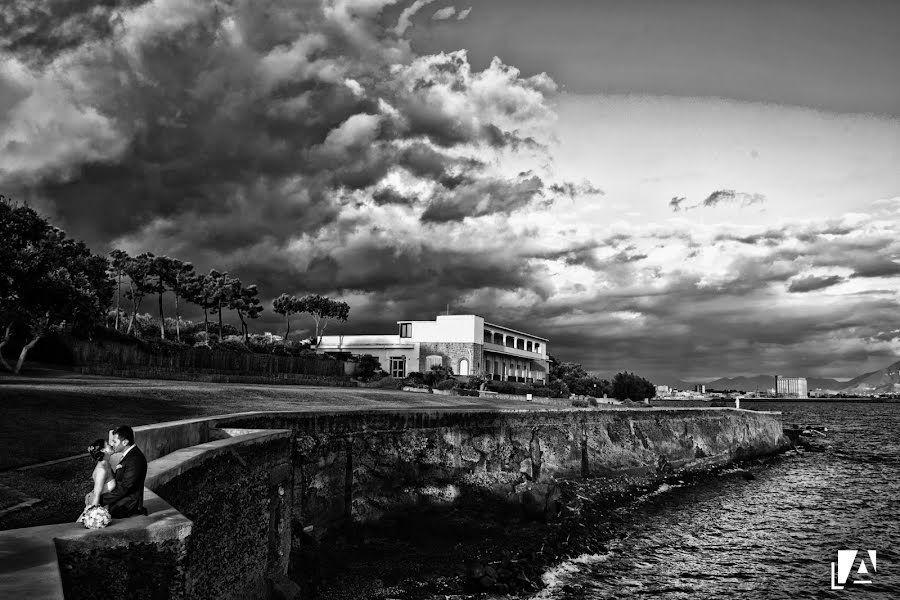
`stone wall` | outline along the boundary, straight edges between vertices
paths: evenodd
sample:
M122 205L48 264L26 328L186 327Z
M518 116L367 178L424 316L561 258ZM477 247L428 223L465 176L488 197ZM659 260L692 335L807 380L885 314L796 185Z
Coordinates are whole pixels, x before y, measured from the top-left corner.
M374 522L388 514L421 504L450 504L486 494L511 503L520 503L560 477L639 475L664 474L675 469L695 469L775 452L785 446L779 415L730 409L665 409L547 410L512 412L465 412L365 413L314 415L295 413L268 413L234 418L232 426L293 429L294 433L294 520L317 537L326 536L331 529L349 523Z
M269 582L286 573L290 542L290 521L292 478L290 463L291 437L283 436L232 446L225 451L208 453L198 464L155 486L155 491L192 521L193 528L186 547L189 560L186 576L186 597L192 599L267 598Z
M423 372L427 371L427 356L436 355L443 357L443 365L451 367L455 374L459 374L459 360L464 359L469 360L469 375L483 371L483 348L482 344L435 342L421 342L420 346L418 371Z
M210 439L160 457L150 463L147 478L149 516L118 520L108 528L92 532L69 524L0 533L0 549L27 540L36 550L55 543L62 588L67 598L108 597L198 599L272 597L274 587L296 593L284 576L289 572L302 579L303 561L291 560L291 548L309 548L345 527L386 522L414 507L467 504L482 509L482 498L525 507L531 512L552 511L556 479L632 475L663 476L677 470L693 470L775 452L787 446L779 414L732 409L549 409L541 410L489 411L258 412L219 416L172 424L173 440ZM167 450L163 423L146 439ZM0 580L0 597L15 597L16 581ZM0 552L0 575L7 568Z

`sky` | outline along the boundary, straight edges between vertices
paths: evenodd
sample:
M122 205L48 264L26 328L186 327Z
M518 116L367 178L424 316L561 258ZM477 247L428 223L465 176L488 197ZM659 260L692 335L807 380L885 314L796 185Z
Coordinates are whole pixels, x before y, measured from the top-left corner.
M258 285L265 305L282 293L321 293L349 302L351 319L328 333L393 332L399 319L430 319L442 312L471 313L550 339L550 354L608 376L620 370L689 380L762 373L847 378L884 367L900 358L900 12L900 2L811 0L709 1L490 0L474 3L433 0L127 0L123 1L35 0L0 5L0 193L28 202L96 251L155 252L229 272ZM268 309L251 328L279 332L284 326Z

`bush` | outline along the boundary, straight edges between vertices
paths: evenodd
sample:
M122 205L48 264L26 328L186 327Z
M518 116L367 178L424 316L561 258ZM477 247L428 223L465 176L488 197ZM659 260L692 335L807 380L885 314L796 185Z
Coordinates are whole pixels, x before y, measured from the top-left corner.
M538 384L521 383L508 381L487 381L485 386L487 390L499 393L515 395L523 395L531 394L536 397L546 397L550 395L550 391L548 387Z
M557 398L567 398L569 395L569 390L568 385L563 381L558 379L550 382L548 388L550 392L550 397Z
M365 381L369 381L376 378L379 374L383 372L381 368L380 361L374 356L366 354L359 357L356 374L358 379Z
M628 399L635 401L640 401L646 398L651 399L656 396L656 388L651 382L633 373L627 372L621 372L616 374L612 383L614 397L621 400Z
M250 351L246 344L244 342L242 337L237 335L228 335L214 346L218 349L237 352L249 353Z
M394 378L389 376L385 376L367 383L364 387L379 389L399 389L403 387L405 383L403 379Z
M479 392L478 390L462 388L458 388L457 391L458 395L462 396L473 397L479 397Z
M587 408L589 405L589 403L587 399L575 399L571 401L571 403L573 407L583 408Z
M423 374L423 379L425 384L431 387L435 387L442 382L453 376L453 372L451 368L440 365L434 365L427 372Z
M482 376L474 375L469 377L467 381L459 381L459 389L480 390L482 385L486 381Z
M424 384L424 375L420 372L413 371L413 372L408 373L404 381L407 385L411 385Z
M455 379L451 378L445 380L438 383L436 387L440 390L450 390L455 389L459 387L459 382Z

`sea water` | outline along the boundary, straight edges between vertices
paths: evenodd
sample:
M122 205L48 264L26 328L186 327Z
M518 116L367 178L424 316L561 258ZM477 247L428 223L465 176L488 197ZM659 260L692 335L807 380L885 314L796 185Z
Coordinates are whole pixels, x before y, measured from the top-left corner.
M605 553L582 556L557 566L543 575L548 587L536 597L545 599L656 598L752 599L761 598L820 599L900 599L900 403L821 402L743 403L742 408L782 411L785 425L795 423L827 426L826 451L789 454L768 465L750 467L755 479L748 480L737 468L717 478L689 485L668 485L619 510L622 521ZM837 550L859 550L850 579L841 591L832 589L831 563L837 562ZM864 555L869 576L856 574ZM875 571L869 566L868 550L876 551ZM854 584L853 579L869 579L872 583Z

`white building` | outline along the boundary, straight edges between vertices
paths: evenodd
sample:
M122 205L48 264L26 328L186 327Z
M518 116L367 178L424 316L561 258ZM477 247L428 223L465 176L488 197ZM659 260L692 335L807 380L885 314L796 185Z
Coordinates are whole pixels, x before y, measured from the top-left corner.
M782 377L775 375L775 393L777 397L785 397L808 398L807 380L803 377Z
M414 371L425 372L435 365L442 365L451 368L454 374L463 376L478 375L498 380L525 382L546 383L549 369L548 339L488 322L478 315L439 315L432 321L398 321L396 334L372 335L324 335L318 349L331 355L374 355L391 376L401 378Z

